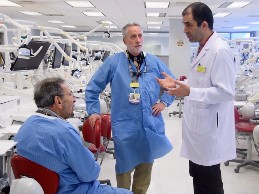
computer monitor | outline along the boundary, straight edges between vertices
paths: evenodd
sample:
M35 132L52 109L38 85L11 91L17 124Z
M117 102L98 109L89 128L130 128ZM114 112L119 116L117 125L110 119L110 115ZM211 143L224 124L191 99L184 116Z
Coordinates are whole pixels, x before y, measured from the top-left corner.
M65 44L65 49L64 50L67 55L70 56L71 52L71 46L70 46L67 44ZM65 58L63 55L62 64L64 66L69 66L69 61L65 60Z
M4 67L5 62L3 57L1 52L0 55L0 67Z
M63 58L61 53L55 46L54 51L54 59L51 65L53 69L60 68L62 61ZM65 48L65 44L59 43L58 44L61 48L63 51Z
M102 56L102 54L103 50L93 50L91 56L91 58L92 56L94 60L101 60Z
M72 43L72 51L78 52L77 51L77 45L74 43Z
M110 55L110 51L104 51L104 53L102 57L102 61L103 61Z
M30 47L31 48L33 52L37 52L40 47L42 46L42 48L40 52L35 56L28 59L21 58L17 57L15 61L11 66L11 71L26 70L31 70L38 69L39 66L45 55L51 44L49 43L51 42L41 41L35 41L33 40L28 43L28 47Z

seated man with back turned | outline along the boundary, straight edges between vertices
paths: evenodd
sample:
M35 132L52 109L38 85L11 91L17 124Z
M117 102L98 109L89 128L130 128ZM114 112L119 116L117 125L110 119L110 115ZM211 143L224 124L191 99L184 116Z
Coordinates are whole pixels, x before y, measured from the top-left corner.
M73 108L75 101L75 99L71 90L62 78L47 78L37 83L34 89L34 100L38 108L35 114L28 118L21 127L15 138L17 142L17 150L18 154L51 170L59 174L59 188L58 193L75 194L131 194L133 193L125 189L115 188L105 185L101 185L97 179L100 171L100 166L94 159L93 154L86 148L83 145L79 135L74 127L65 120L73 115Z

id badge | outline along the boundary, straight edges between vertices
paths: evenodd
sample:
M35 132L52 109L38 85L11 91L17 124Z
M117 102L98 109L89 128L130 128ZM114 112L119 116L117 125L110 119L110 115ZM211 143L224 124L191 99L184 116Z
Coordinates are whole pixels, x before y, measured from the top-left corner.
M140 101L140 94L138 93L130 93L129 98L129 102L134 104L138 104Z
M198 65L197 68L197 72L204 73L206 72L206 66L204 66Z
M139 88L139 83L130 83L130 87L133 88Z

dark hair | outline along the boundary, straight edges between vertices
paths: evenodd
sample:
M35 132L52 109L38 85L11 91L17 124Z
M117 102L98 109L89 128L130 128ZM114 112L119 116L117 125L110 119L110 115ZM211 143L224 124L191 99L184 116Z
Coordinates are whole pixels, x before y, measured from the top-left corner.
M55 96L62 96L63 94L63 90L61 86L61 84L65 83L65 80L59 77L53 77L51 78L47 78L37 83L34 88L34 100L38 108L44 108L52 106L54 104L54 100Z
M202 22L205 21L207 22L210 29L212 30L213 28L213 24L214 20L213 19L213 15L211 10L206 4L199 2L195 2L189 5L183 10L182 15L183 16L185 16L188 12L189 7L192 11L193 20L197 22L197 26L200 27Z

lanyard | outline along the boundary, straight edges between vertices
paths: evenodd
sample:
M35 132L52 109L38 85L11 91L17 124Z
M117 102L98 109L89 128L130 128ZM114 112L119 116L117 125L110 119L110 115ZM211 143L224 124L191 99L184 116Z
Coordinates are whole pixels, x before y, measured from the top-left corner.
M133 62L133 65L131 61L132 61L129 56L129 53L128 55L129 68L131 79L132 77L132 83L137 83L138 81L139 76L143 73L146 73L147 71L147 67L145 58L143 59L144 65L144 72L143 69L141 69L141 64L137 64L136 65L137 61L135 61L136 63ZM136 67L137 71L134 71L134 66Z

